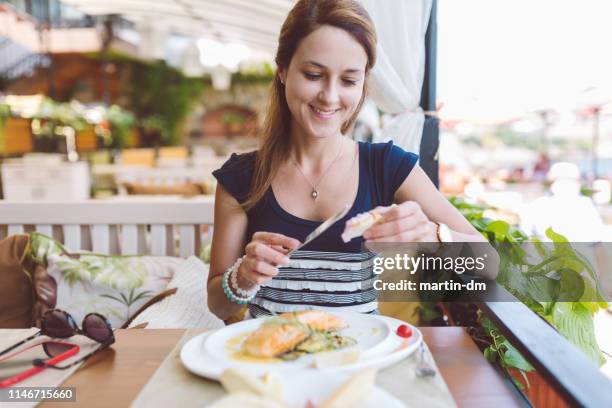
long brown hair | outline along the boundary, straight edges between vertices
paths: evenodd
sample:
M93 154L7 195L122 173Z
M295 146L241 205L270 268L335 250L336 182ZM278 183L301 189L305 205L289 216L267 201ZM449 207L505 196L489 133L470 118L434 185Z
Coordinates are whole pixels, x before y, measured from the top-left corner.
M299 0L289 13L281 29L275 61L278 69L286 70L302 39L323 25L327 25L339 28L347 32L361 44L367 55L366 76L375 63L376 55L376 35L374 25L366 10L355 0ZM279 75L275 75L273 81L259 149L256 156L254 175L248 198L243 205L245 211L250 209L261 200L270 186L276 173L290 153L290 143L291 115L285 95L284 85L281 83ZM365 80L362 97L353 115L342 126L341 131L344 135L355 121L368 91Z

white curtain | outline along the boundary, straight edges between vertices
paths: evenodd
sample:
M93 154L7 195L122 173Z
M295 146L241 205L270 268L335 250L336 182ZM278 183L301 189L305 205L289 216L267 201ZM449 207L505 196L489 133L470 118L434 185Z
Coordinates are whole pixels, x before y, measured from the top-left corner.
M424 121L424 114L419 106L425 66L425 37L433 0L360 0L372 18L376 27L378 37L377 62L371 73L368 85L370 98L382 112L392 115L383 125L382 132L375 138L377 142L391 140L398 145L408 151L419 153Z

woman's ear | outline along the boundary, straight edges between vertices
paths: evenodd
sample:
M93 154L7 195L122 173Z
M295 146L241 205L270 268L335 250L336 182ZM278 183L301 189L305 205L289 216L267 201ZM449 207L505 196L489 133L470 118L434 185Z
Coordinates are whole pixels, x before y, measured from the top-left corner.
M286 71L285 69L281 69L279 68L277 72L277 74L281 83L282 84L284 85L286 81Z

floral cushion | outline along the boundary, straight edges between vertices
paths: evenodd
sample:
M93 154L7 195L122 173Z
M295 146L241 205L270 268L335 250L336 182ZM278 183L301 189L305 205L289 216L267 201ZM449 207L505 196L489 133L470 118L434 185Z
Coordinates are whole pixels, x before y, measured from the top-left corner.
M42 233L31 233L32 258L39 264L45 266L48 275L57 283L57 299L55 307L69 312L79 324L87 313L96 312L106 316L113 327L119 328L150 299L164 291L177 270L184 268L187 260L171 257L135 256L112 256L89 253L70 253L58 242Z
M176 293L166 297L162 300L148 308L136 317L128 327L132 328L140 327L153 328L203 328L214 329L224 327L224 323L209 310L207 303L207 281L210 267L193 255L187 259L185 268L177 272L167 287L176 289Z

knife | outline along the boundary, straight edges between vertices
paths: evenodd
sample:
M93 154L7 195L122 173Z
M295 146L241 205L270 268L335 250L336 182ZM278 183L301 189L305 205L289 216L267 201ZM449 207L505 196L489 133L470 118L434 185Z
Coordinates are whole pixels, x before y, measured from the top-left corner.
M328 229L339 220L343 218L349 211L351 207L348 203L337 213L333 215L327 219L306 237L304 241L301 245L287 253L286 256L289 257L294 251L298 250L304 246L311 242L319 236Z

